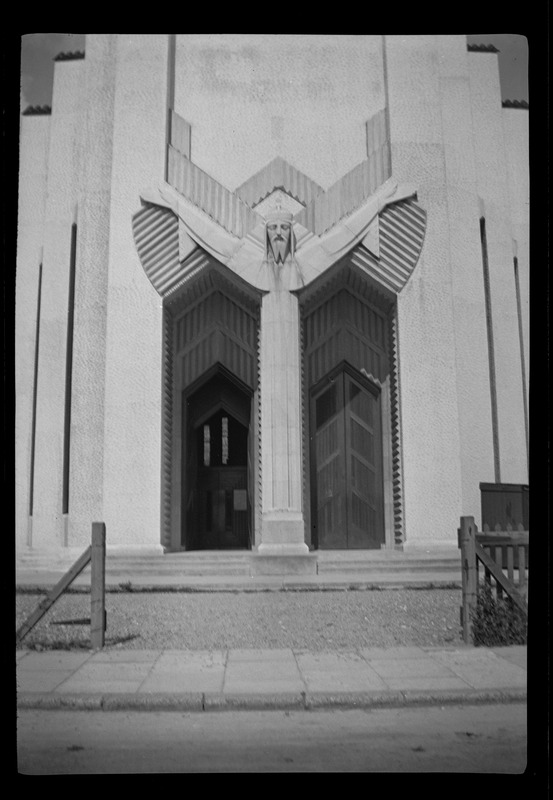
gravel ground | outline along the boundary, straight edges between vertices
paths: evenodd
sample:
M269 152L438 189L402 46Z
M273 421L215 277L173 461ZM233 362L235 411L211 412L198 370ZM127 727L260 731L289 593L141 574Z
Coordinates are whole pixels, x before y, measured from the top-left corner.
M231 592L199 593L154 592L106 593L107 626L105 647L125 649L181 649L200 650L244 648L302 648L314 651L348 649L371 646L383 647L400 645L449 646L462 643L459 612L461 591L453 589L428 590L340 591L235 593ZM91 615L89 594L67 594L61 597L23 641L19 647L37 649L64 648L90 648L89 626L81 622ZM42 595L18 594L16 598L16 628L20 625L41 601Z

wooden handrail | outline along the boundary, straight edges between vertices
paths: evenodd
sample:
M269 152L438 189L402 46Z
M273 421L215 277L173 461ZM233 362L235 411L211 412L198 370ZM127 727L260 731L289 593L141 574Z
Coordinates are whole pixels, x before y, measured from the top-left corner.
M527 607L524 598L519 592L517 588L504 574L501 567L487 554L480 545L476 541L475 546L475 553L477 558L482 562L485 567L508 594L519 608L526 613Z
M478 597L478 560L483 564L488 581L492 576L497 584L498 597L501 591L505 591L519 610L527 615L527 605L525 596L527 555L529 544L529 531L493 531L479 532L473 517L461 517L461 524L458 530L458 545L461 550L462 568L462 593L461 622L465 644L472 641L472 616L476 608ZM503 553L503 548L507 548L507 559L508 577L503 571L503 565L496 562L484 548L493 548L497 558L497 552ZM518 554L519 587L514 584L514 552Z
M16 645L21 642L85 568L91 562L91 644L93 649L103 649L106 626L105 599L105 565L106 527L104 523L92 523L92 543L70 568L46 597L40 603L16 631Z
M91 555L92 549L90 545L60 580L47 596L41 602L16 631L16 643L21 642L25 636L29 633L80 573L81 573L91 560Z

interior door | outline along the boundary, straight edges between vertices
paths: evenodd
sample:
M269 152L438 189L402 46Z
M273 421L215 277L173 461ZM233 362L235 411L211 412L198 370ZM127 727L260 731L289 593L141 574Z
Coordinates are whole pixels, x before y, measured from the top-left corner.
M205 549L248 548L249 544L249 513L247 463L248 439L248 429L225 410L221 409L195 427L193 437L196 462L189 483L194 496L192 504L193 511L189 520L194 532L194 548Z
M377 548L384 542L380 397L345 371L340 373L313 398L312 413L314 424L312 458L314 462L311 481L315 489L312 507L315 522L317 546L322 549Z
M247 468L236 468L213 467L199 470L197 487L198 509L197 524L199 545L206 549L246 548L249 542L247 492Z

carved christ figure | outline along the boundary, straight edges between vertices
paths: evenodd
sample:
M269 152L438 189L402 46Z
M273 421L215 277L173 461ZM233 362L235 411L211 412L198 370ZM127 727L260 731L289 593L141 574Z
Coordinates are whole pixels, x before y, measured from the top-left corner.
M293 218L292 214L281 209L277 209L268 215L266 225L267 249L267 253L271 255L276 264L283 264L289 255L293 256L293 229L292 231Z
M321 234L317 234L301 225L289 211L277 205L267 214L256 215L255 208L251 209L254 216L253 227L239 235L228 230L225 225L196 207L194 202L165 182L156 189L146 189L141 194L143 202L171 209L180 220L178 262L182 267L181 272L172 274L172 283L187 277L188 268L184 263L198 245L220 263L228 267L253 286L268 292L274 287L273 280L278 276L279 284L293 291L310 283L358 245L363 244L378 257L378 220L380 212L388 205L417 195L415 186L399 184L391 177L357 208L337 221ZM157 291L162 293L166 282L165 270L153 268L153 276L149 267L146 271ZM274 265L275 269L263 269L263 265L268 266ZM412 263L413 269L419 255Z

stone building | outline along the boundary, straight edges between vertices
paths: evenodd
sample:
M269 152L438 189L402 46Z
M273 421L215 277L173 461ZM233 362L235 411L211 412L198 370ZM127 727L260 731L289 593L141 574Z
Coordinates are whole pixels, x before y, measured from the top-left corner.
M22 113L16 301L16 530L18 558L80 553L90 540L91 521L106 522L109 552L152 553L232 548L249 550L260 571L287 555L294 569L313 570L319 549L432 549L456 545L459 516L480 516L480 482L528 483L528 112L525 104L501 102L496 50L468 47L465 36L88 34L85 53L61 54L56 61L52 108L30 108Z

